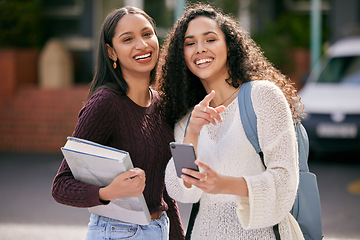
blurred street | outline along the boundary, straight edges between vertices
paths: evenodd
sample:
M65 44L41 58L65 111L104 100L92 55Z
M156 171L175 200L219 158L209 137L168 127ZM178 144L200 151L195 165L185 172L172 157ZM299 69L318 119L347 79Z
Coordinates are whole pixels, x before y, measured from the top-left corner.
M8 153L0 152L0 187L1 191L0 200L0 240L64 240L77 240L85 238L89 214L86 209L78 209L58 204L51 198L51 184L62 159L62 155L50 154L38 154ZM317 161L311 161L310 167L313 172L317 174L322 204L323 228L325 240L351 240L360 239L360 162L341 163L334 160L340 156L333 155L333 160L326 156ZM189 214L189 205L179 204L184 227L186 228ZM351 159L352 155L344 157Z

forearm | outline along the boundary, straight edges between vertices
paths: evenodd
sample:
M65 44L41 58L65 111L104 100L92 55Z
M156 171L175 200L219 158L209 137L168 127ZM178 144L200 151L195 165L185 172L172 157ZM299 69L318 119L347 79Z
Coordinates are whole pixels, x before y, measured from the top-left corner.
M99 186L84 183L79 181L75 179L72 173L65 160L64 160L61 165L58 172L53 181L52 188L52 195L55 201L59 203L71 206L78 207L91 207L104 204L104 202L101 202L99 198Z
M248 191L247 184L244 178L242 177L238 177L222 176L223 180L222 181L222 186L224 186L220 188L222 192L220 193L225 194L229 194L245 197L249 196L248 195Z
M193 131L190 129L187 130L187 131L183 142L186 143L191 143L194 147L194 149L197 157L197 147L198 143L199 133L197 133Z

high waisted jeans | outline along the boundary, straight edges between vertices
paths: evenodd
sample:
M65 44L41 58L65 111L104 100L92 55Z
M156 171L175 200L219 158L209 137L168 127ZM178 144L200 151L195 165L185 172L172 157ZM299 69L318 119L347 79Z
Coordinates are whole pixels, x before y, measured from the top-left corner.
M114 240L123 239L146 240L169 240L169 220L165 212L159 219L152 220L149 225L141 225L123 222L118 220L101 216L95 214L91 214L90 219L88 226L88 230L86 240Z

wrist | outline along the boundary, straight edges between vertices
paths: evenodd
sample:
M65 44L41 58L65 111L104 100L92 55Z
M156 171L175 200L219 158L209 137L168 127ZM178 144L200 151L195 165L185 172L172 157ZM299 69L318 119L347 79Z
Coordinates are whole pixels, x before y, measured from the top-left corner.
M224 176L225 180L223 190L224 188L224 194L230 194L240 196L248 196L248 191L247 184L244 178L242 177L236 177Z
M100 201L111 201L112 199L109 193L111 191L108 191L108 187L103 187L99 188L99 197Z
M198 139L199 133L200 132L197 132L194 130L190 128L188 128L186 132L185 139L189 141L193 141ZM185 143L185 140L184 141Z

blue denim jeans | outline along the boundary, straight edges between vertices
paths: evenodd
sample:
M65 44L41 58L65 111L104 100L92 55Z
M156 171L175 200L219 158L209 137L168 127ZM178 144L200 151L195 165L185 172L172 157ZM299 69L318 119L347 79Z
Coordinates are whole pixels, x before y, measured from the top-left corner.
M169 220L165 212L159 219L152 220L149 225L140 225L136 224L128 223L94 214L91 214L87 233L86 240L112 240L123 239L146 240L169 240Z

